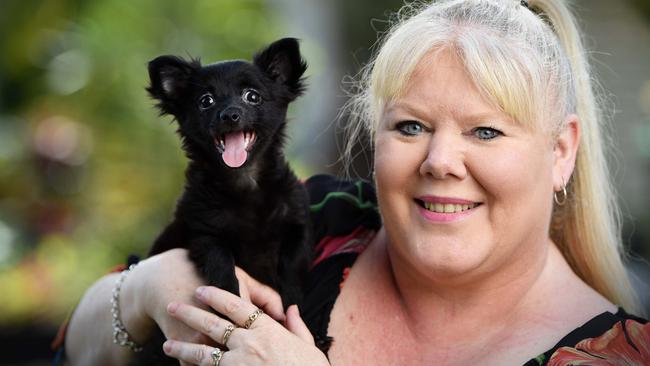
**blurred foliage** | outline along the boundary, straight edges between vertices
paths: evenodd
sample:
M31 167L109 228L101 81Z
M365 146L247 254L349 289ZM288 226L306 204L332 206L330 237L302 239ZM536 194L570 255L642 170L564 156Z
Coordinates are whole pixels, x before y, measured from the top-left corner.
M110 1L73 0L3 0L0 4L0 163L0 293L3 299L0 309L0 326L30 322L58 323L78 300L83 290L115 264L123 263L128 253L145 253L153 239L169 220L177 197L182 188L185 160L170 117L159 117L144 89L148 80L146 63L161 53L200 57L207 63L223 59L248 58L257 49L283 34L263 0L207 0L185 1L168 0Z

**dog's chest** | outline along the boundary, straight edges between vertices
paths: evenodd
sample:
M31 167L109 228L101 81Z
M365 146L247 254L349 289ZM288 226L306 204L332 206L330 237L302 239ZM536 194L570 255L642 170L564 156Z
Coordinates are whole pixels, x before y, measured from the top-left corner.
M230 232L241 237L266 238L272 237L289 225L297 220L290 197L277 193L251 192L233 192L202 197L188 193L180 203L177 216L182 218L190 225L202 231L209 232L219 235Z

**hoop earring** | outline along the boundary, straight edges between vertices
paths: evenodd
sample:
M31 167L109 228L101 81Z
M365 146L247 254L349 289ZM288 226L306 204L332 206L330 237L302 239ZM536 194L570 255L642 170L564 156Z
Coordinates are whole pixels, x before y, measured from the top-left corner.
M564 180L562 177L562 186L561 191L556 191L553 196L555 203L560 206L564 206L567 200L567 194L566 185ZM562 192L561 197L561 199L557 197L559 192Z

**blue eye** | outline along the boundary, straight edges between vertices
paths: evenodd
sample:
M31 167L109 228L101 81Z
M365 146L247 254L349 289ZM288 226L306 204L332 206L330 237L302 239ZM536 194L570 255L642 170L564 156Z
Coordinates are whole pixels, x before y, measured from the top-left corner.
M490 140L502 135L504 134L500 131L496 129L489 127L478 127L474 129L473 128L472 132L476 137L482 140Z
M400 134L407 136L414 136L419 134L423 132L424 128L421 123L414 121L404 121L398 123L395 128Z

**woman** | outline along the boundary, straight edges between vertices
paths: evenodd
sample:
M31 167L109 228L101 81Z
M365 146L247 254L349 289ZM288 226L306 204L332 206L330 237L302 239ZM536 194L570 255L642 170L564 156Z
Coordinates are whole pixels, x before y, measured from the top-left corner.
M388 32L373 62L364 71L359 94L351 101L352 142L363 129L373 140L378 216L368 184L335 182L323 176L308 180L319 243L301 316L294 305L284 314L277 294L240 272L242 299L217 288L201 287L182 251L175 251L145 260L121 281L120 318L133 342L143 342L155 322L168 337L163 350L188 365L356 365L361 364L486 365L650 364L650 324L623 311L639 311L622 263L617 211L605 164L597 102L592 90L588 65L573 18L561 0L449 0L419 7L408 6L399 13L401 20ZM113 288L116 274L101 279L88 291L71 321L66 348L74 364L125 364L133 351L111 344L109 305L104 301ZM210 306L228 319L204 311ZM163 269L177 268L172 276Z

